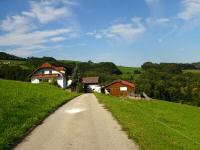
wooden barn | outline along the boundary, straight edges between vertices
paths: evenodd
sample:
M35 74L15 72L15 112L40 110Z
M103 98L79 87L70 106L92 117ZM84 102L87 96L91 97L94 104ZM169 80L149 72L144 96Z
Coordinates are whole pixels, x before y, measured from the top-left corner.
M133 96L135 93L136 85L132 83L122 80L118 80L116 81L115 81L105 86L104 89L106 94L110 94L114 96L123 96L127 97L128 96Z
M83 77L82 80L82 82L84 85L85 92L96 92L101 93L101 86L99 84L99 77Z

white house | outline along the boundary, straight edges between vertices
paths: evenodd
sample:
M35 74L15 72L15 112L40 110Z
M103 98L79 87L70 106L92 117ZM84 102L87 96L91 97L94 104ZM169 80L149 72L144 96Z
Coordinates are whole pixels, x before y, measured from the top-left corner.
M65 68L63 67L57 67L52 65L48 63L44 63L43 65L39 67L35 70L34 70L30 76L31 78L31 83L37 84L45 81L49 82L53 82L51 81L56 80L57 84L62 88L66 88L66 83L67 85L66 81Z
M87 89L87 92L93 92L91 91L101 93L101 86L99 84L99 77L85 77L83 78L82 79L82 83L84 84L84 88Z

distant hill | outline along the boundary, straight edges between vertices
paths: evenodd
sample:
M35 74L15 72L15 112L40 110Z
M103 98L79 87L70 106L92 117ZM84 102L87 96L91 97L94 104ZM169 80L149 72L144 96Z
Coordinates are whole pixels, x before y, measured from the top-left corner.
M4 52L0 52L0 60L25 60L25 58L18 57L14 55L9 54Z
M200 62L197 62L192 64L198 69L200 69Z
M0 78L9 79L24 80L28 73L32 72L34 69L46 62L47 62L56 66L63 66L66 68L66 72L68 76L72 76L75 70L76 67L79 78L87 76L100 76L100 79L101 77L103 83L107 81L108 82L121 78L122 71L113 63L111 62L105 62L95 63L91 61L85 62L76 61L68 60L56 60L55 58L51 57L40 57L42 58L34 57L22 58L2 52L1 52L0 63L0 74ZM23 72L23 76L21 75L23 78L17 76L21 73L19 72ZM4 61L9 62L9 65L7 62L6 65ZM24 70L26 70L26 73L24 73Z
M78 69L78 73L80 77L80 78L84 76L100 76L102 79L102 83L108 83L114 80L119 79L128 80L126 81L134 82L140 77L144 70L140 67L134 67L118 66L112 62L105 62L95 63L91 61L85 62L69 60L56 60L55 58L51 57L33 57L23 58L8 54L4 52L0 52L0 71L5 73L4 76L7 76L6 79L13 79L13 74L17 74L22 71L25 70L24 77L29 73L33 71L36 68L41 65L45 62L48 62L56 66L63 66L68 70L66 71L69 76L72 76L75 70L75 68ZM162 68L166 68L170 66L178 66L179 69L185 71L183 72L187 72L188 69L190 73L197 72L199 68L200 70L200 62L196 62L198 63L193 63L187 64L181 63L177 64L173 63L161 63ZM156 66L155 64L147 63L146 62L143 66L151 68ZM9 71L5 71L8 70L15 70L15 72ZM3 78L0 73L0 78ZM9 75L6 74L9 72ZM9 62L9 64L5 63ZM22 80L21 76L20 79ZM16 79L18 79L17 76Z

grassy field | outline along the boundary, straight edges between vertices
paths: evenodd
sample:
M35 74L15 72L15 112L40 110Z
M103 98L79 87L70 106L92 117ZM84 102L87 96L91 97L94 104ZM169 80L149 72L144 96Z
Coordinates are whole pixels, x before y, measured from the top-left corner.
M200 75L200 69L193 69L189 70L183 70L183 73L189 73L187 72Z
M141 72L142 72L142 69L139 67L132 67L118 66L118 67L122 73L121 77L124 79L128 79L132 76L135 80L136 79L140 76L140 74L136 74L135 71L137 70Z
M139 145L141 149L146 150L200 150L200 109L197 107L163 101L156 100L150 101L145 101L123 100L119 98L111 96L100 94L96 94L96 95L100 102L104 104L112 113L114 117L118 120L124 130L128 133L129 137L133 139Z
M0 80L0 150L7 149L14 143L18 140L31 128L35 125L39 124L44 118L52 112L59 106L63 104L78 95L75 93L69 93L65 91L55 87L48 85L34 85L29 83L13 81L5 80Z
M28 70L32 70L35 68L33 66L29 64L25 61L19 60L0 60L0 65L1 67L2 64L1 63L4 62L9 62L9 64L7 65L12 66L19 66L23 69Z

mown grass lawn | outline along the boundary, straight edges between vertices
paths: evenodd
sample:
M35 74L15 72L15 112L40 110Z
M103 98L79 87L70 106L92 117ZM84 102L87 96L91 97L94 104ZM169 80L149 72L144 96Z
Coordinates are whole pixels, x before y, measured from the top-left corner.
M70 93L58 88L52 86L46 85L34 85L29 83L16 81L2 80L0 78L0 150L7 149L18 140L31 128L39 123L48 115L52 112L59 106L63 104L79 94L74 93Z
M116 97L100 94L96 94L96 95L100 102L104 104L112 113L114 117L118 120L122 127L127 133L129 137L133 139L140 147L140 149L147 150L200 150L200 108L196 107L180 104L157 100L149 101L137 101L125 99L125 100Z

